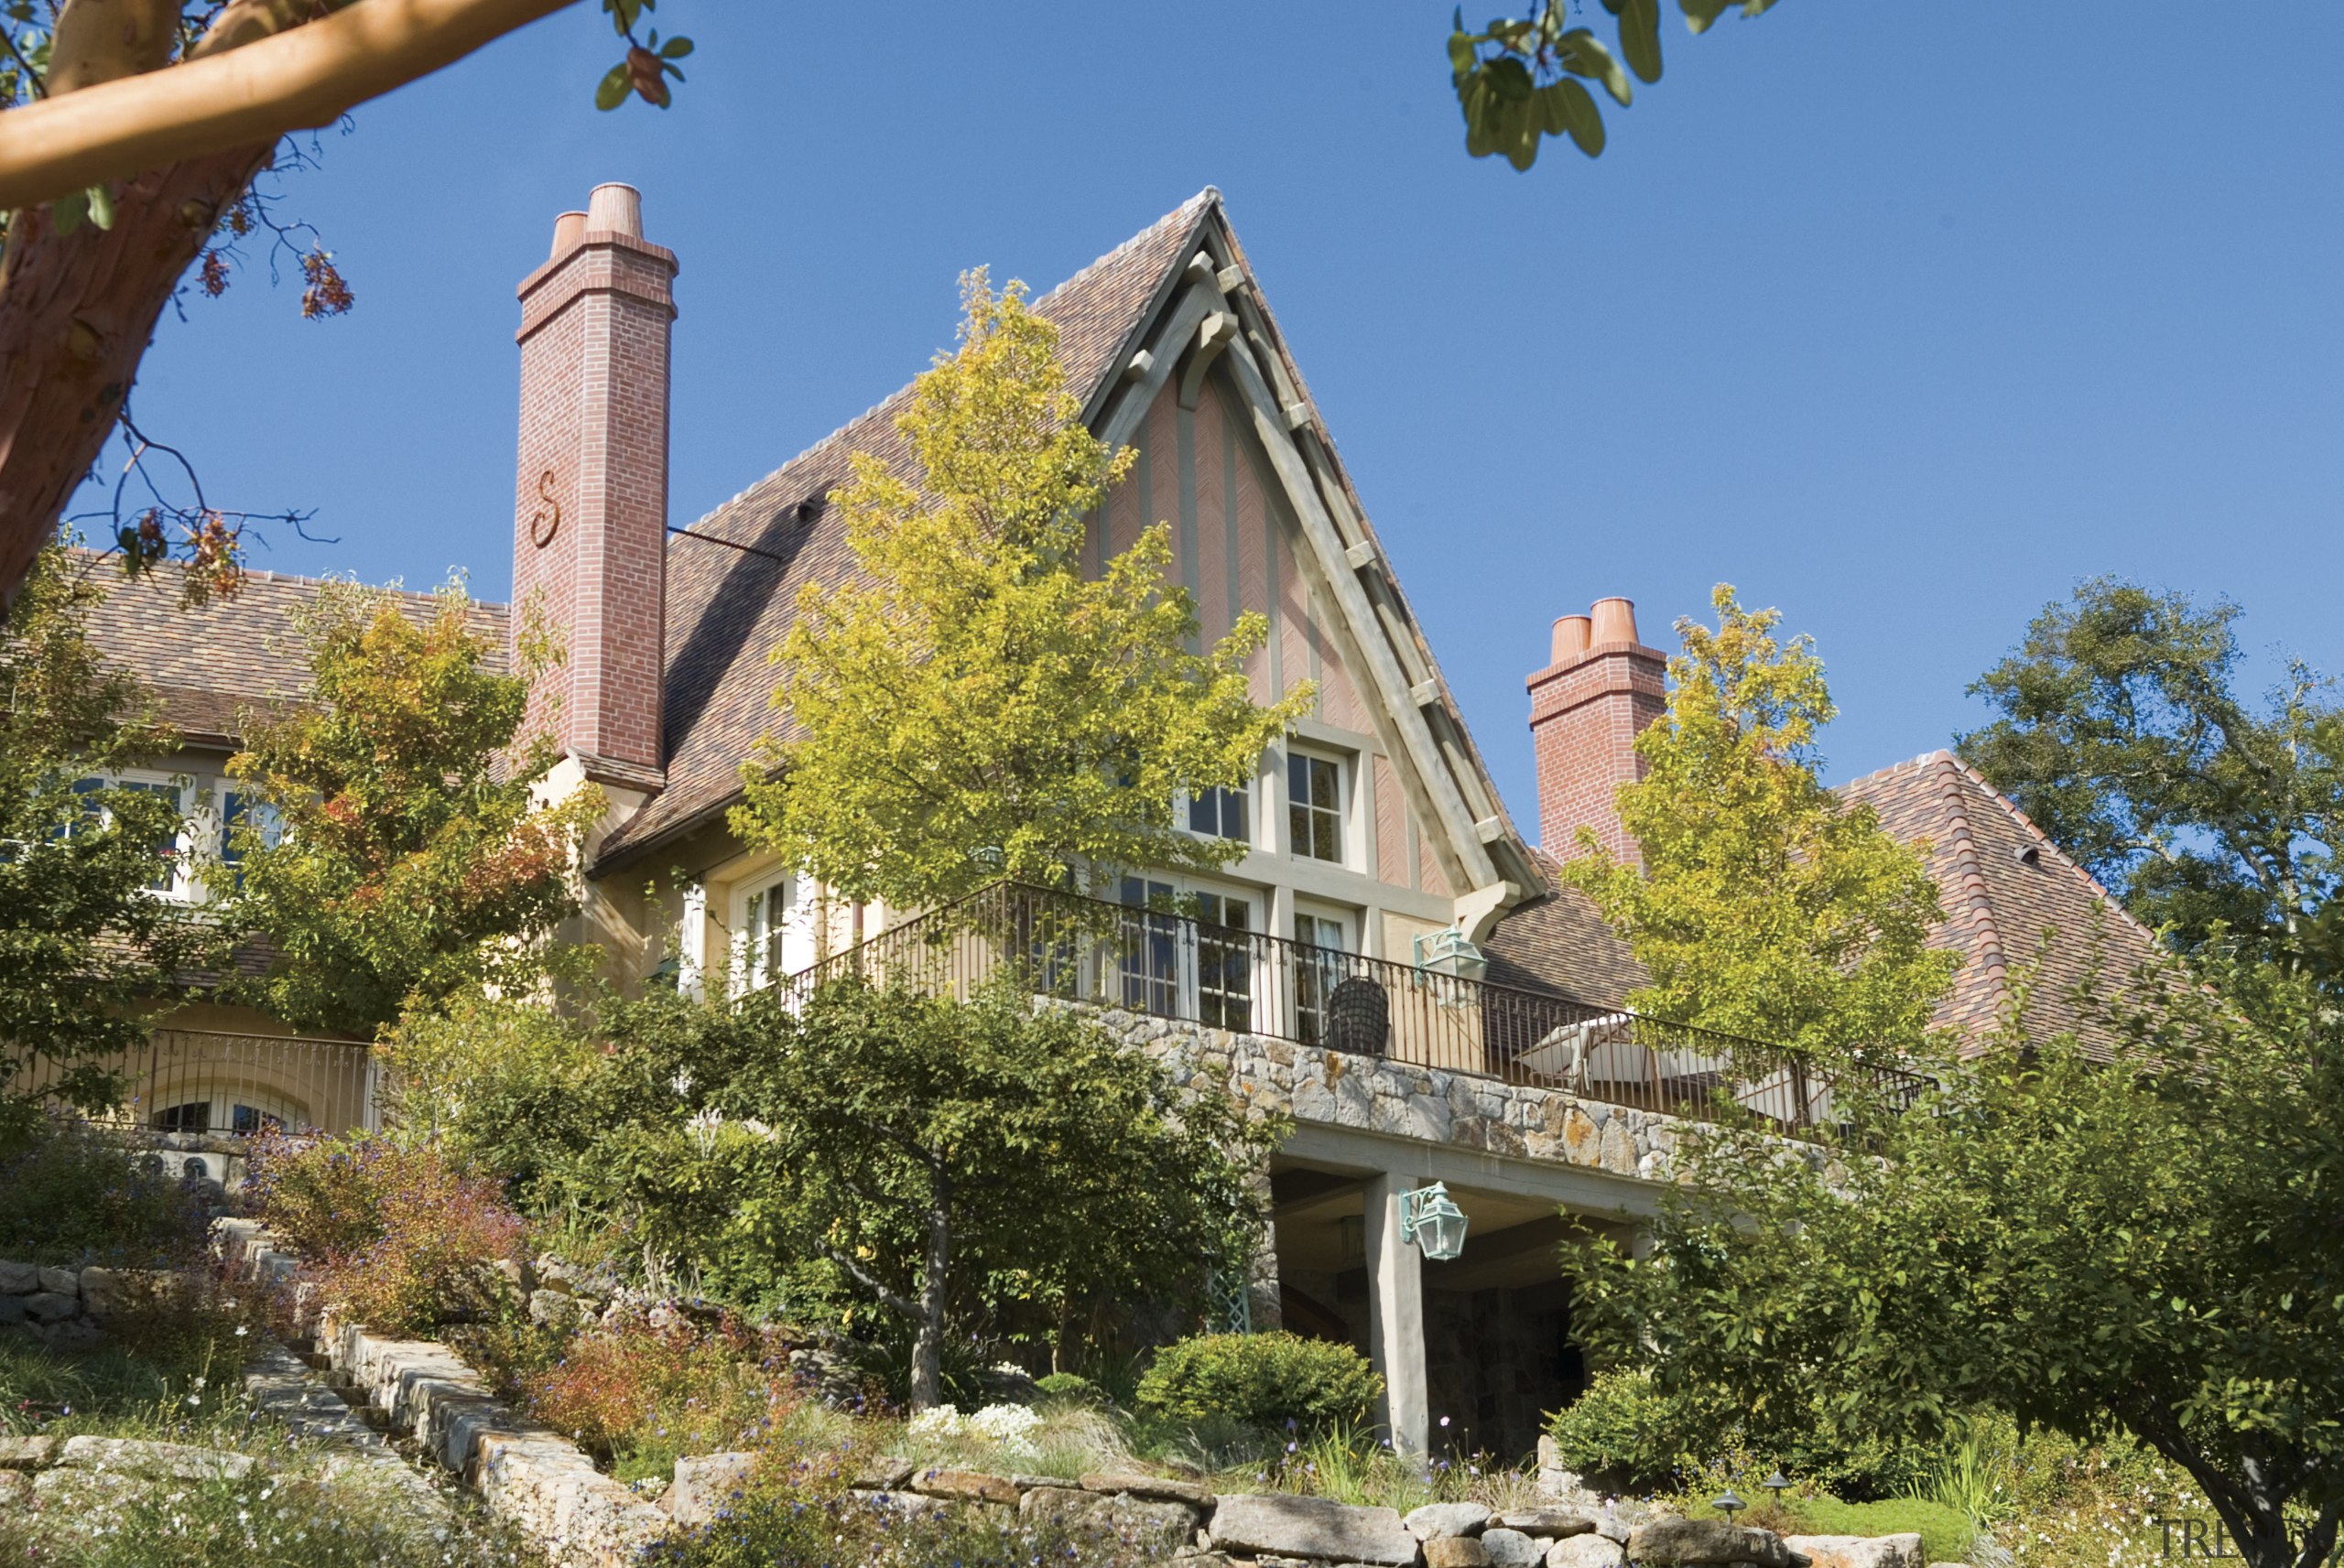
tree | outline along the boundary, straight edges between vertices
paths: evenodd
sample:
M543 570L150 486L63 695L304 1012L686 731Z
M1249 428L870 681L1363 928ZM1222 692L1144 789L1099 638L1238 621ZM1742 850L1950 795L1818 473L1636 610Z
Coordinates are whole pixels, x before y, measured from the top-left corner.
M1056 884L1081 868L1212 868L1240 857L1243 845L1179 832L1172 816L1177 795L1245 784L1265 748L1307 710L1314 694L1306 684L1266 710L1252 702L1243 663L1267 635L1264 617L1246 613L1208 654L1188 651L1199 627L1190 597L1165 583L1169 529L1157 523L1091 580L1081 572L1086 515L1130 466L1130 451L1112 453L1083 424L1055 351L1056 329L1027 308L1020 284L995 297L980 271L962 279L967 315L959 349L922 375L898 424L921 468L917 479L858 452L850 481L833 495L863 580L801 590L795 624L775 655L784 673L774 699L792 731L744 768L746 800L731 816L735 833L782 854L846 897L912 907L942 903L997 878Z
M232 775L253 789L264 809L244 813L232 839L241 858L239 884L227 903L228 919L266 937L274 953L266 973L235 988L266 1011L296 1025L371 1033L402 1011L482 983L525 990L543 974L548 935L576 905L573 870L584 831L604 806L591 784L554 804L537 798L555 755L544 736L520 739L530 682L558 657L540 624L524 625L517 672L498 671L496 647L472 622L470 602L458 584L441 589L428 615L411 619L395 595L332 582L296 615L312 672L306 699L274 717L248 715L244 750L229 762Z
M330 124L357 103L433 71L570 0L13 0L0 10L0 105L8 131L0 140L0 212L6 213L5 254L0 254L0 604L5 604L115 425L160 312L198 254L214 254L285 133ZM636 40L635 27L655 0L602 0L626 53L604 78L596 101L608 109L634 93L664 107L688 38ZM203 562L204 519L196 519L190 548Z
M173 737L151 717L151 702L134 678L108 665L88 635L87 618L103 593L84 581L60 546L44 552L0 635L0 1089L48 1062L40 1086L90 1109L111 1103L117 1085L96 1059L144 1044L144 1011L179 992L202 944L183 905L156 893L171 886L179 866L180 796L177 785L145 787L119 774L170 751Z
M1729 584L1711 595L1721 622L1716 630L1679 619L1683 652L1670 661L1667 712L1634 741L1647 775L1618 792L1621 822L1641 849L1643 865L1612 857L1582 828L1583 855L1565 865L1565 880L1587 892L1651 977L1628 1000L1637 1010L1835 1060L1868 1048L1911 1053L1927 1049L1930 1019L1959 961L1926 945L1942 909L1920 852L1889 837L1870 806L1847 805L1816 777L1815 732L1835 717L1821 663L1807 638L1776 642L1777 611L1744 611Z
M2251 1568L2319 1568L2335 1547L2344 1496L2344 1044L2333 1010L2298 981L2287 1004L2250 1023L2224 998L2241 983L2223 959L2206 987L2169 974L2136 993L2160 998L2154 1013L2093 1004L2126 1044L2103 1065L2068 1036L2032 1041L2013 1015L2008 1049L1985 1054L1906 1116L1875 1118L1857 1130L1865 1157L1785 1161L1780 1144L1723 1131L1686 1150L1686 1190L1666 1199L1648 1260L1607 1245L1565 1250L1575 1281L1574 1320L1607 1357L1649 1367L1664 1390L1733 1389L1759 1411L1816 1400L1837 1420L1917 1441L1935 1440L1972 1411L1993 1410L2088 1443L2122 1428L2181 1467L2202 1487Z
M654 1217L652 1243L690 1259L747 1258L769 1273L793 1259L822 1259L913 1333L912 1405L936 1403L948 1316L955 1308L1035 1314L1054 1324L1059 1305L1097 1297L1121 1303L1197 1298L1211 1268L1241 1276L1264 1217L1250 1174L1278 1139L1275 1122L1245 1120L1232 1100L1212 1091L1180 1092L1161 1065L1118 1041L1094 1019L1004 984L962 1003L842 980L802 1003L763 991L731 1009L659 996L618 1017L624 1070L651 1080L642 1099L666 1104L665 1119L636 1118L593 1157L599 1168L628 1172Z
M85 581L61 546L41 554L0 634L0 1111L46 1091L93 1111L114 1103L121 1086L103 1060L145 1044L149 1011L176 1003L207 943L186 905L165 896L180 862L181 800L177 784L144 788L120 773L170 752L174 737L152 719L150 699L135 679L108 664L88 635L87 618L103 592Z
M2105 577L2080 584L2068 602L2046 604L2016 650L1970 687L2003 716L1957 741L1961 754L2138 916L2185 952L2199 952L2215 937L2288 970L2306 972L2332 991L2344 982L2344 915L2336 911L2344 830L2344 716L2334 684L2295 659L2259 712L2238 693L2240 651L2233 625L2241 610L2225 600L2203 608L2187 597Z
M1590 159L1601 154L1607 139L1601 109L1581 81L1598 81L1621 108L1633 100L1630 74L1649 85L1661 78L1660 0L1601 0L1605 10L1617 18L1618 51L1605 45L1591 27L1568 26L1580 9L1561 0L1536 0L1527 19L1493 19L1479 33L1470 32L1458 8L1448 45L1453 85L1465 122L1469 155L1478 157L1503 153L1518 171L1533 167L1544 135L1567 136ZM1770 9L1776 0L1678 0L1690 33L1702 34L1730 7L1752 18Z

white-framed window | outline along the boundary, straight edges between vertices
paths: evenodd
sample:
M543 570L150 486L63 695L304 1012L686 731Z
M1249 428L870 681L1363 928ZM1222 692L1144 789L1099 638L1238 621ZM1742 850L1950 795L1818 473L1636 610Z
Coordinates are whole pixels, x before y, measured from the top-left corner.
M1297 909L1295 918L1295 994L1297 1037L1307 1044L1321 1044L1329 1035L1329 1000L1336 988L1353 971L1351 958L1353 949L1351 919L1337 912Z
M190 819L205 841L205 855L218 869L207 881L207 893L215 896L243 887L243 865L251 838L257 837L262 844L272 849L282 841L283 825L279 812L248 787L231 778L215 780L209 811Z
M1235 788L1212 787L1189 795L1186 803L1186 826L1189 831L1203 837L1224 838L1248 844L1252 842L1252 789L1250 784Z
M1340 864L1346 860L1348 767L1341 760L1326 754L1290 749L1287 761L1287 811L1290 849L1294 857Z
M1114 956L1116 997L1122 1006L1139 1011L1200 1022L1211 1027L1245 1031L1253 1028L1261 968L1257 949L1264 900L1253 892L1202 888L1181 891L1169 881L1141 876L1124 876L1118 886L1116 900L1134 912L1123 919L1120 945Z
M109 816L94 798L100 792L108 790L152 794L166 798L176 809L179 827L156 845L157 867L146 888L158 896L185 901L202 897L201 884L190 864L190 852L195 847L191 832L196 782L189 775L146 770L125 770L114 775L84 777L71 786L84 799L83 820L92 827L103 825Z
M733 947L735 991L758 989L812 966L815 959L808 883L794 872L782 871L745 883L734 892Z

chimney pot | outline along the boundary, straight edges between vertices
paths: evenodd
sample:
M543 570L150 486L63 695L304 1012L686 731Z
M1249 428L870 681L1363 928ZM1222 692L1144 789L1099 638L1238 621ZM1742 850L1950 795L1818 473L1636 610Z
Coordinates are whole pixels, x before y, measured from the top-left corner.
M633 187L621 183L606 183L594 188L590 195L585 228L591 232L613 232L639 239L643 236L640 193Z
M580 243L585 232L588 215L583 211L574 211L561 213L557 217L551 251L549 259L558 259Z
M1575 661L1588 651L1590 644L1591 619L1586 615L1570 615L1557 619L1553 623L1550 664L1559 665Z
M1594 646L1616 643L1636 644L1638 639L1633 600L1616 597L1599 600L1593 604L1591 615L1591 640Z

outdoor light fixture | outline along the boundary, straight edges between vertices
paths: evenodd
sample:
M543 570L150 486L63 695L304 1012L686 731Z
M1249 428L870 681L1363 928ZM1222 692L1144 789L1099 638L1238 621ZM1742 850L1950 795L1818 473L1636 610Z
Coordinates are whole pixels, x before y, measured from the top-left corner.
M1790 1487L1793 1484L1778 1466L1767 1478L1759 1484L1762 1487L1770 1491L1778 1501L1784 1490Z
M1749 1506L1730 1487L1712 1501L1712 1505L1726 1515L1730 1523L1734 1512Z
M1411 938L1416 966L1426 971L1465 981L1481 981L1487 970L1487 959L1483 952L1454 925Z
M1427 1258L1436 1260L1452 1260L1460 1254L1467 1232L1468 1218L1449 1197L1443 1183L1435 1182L1425 1187L1399 1194L1400 1223L1404 1238L1414 1242Z

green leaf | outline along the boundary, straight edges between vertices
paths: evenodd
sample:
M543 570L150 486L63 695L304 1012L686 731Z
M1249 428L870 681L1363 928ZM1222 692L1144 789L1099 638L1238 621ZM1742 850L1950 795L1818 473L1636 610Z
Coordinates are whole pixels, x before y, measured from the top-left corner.
M1563 69L1574 74L1601 81L1615 101L1624 106L1631 103L1632 90L1625 70L1590 29L1578 28L1565 34L1559 41Z
M626 64L623 61L612 68L601 80L596 90L594 101L597 108L603 111L615 110L624 102L630 92L630 76Z
M663 59L673 59L687 57L692 52L694 46L689 38L678 36L670 38L657 51Z
M1448 49L1452 69L1453 81L1460 82L1472 71L1474 64L1474 40L1460 28L1452 32L1449 38Z
M60 236L69 234L78 228L89 213L89 197L85 190L56 199L51 204L51 217L54 229Z
M1521 60L1506 58L1491 62L1482 68L1482 73L1490 82L1491 89L1499 100L1508 103L1524 103L1530 98L1534 90L1534 81L1529 70Z
M1679 0L1680 8L1684 15L1689 30L1698 36L1709 29L1733 0Z
M110 231L114 224L115 214L114 201L109 188L102 184L90 187L85 194L90 221L100 230Z
M1551 106L1546 110L1550 122L1559 115L1563 131L1588 157L1599 157L1605 146L1605 130L1601 114L1591 95L1579 81L1565 80L1542 90Z
M1662 79L1662 57L1659 38L1659 0L1625 0L1621 9L1620 41L1629 67L1640 80L1649 84Z

